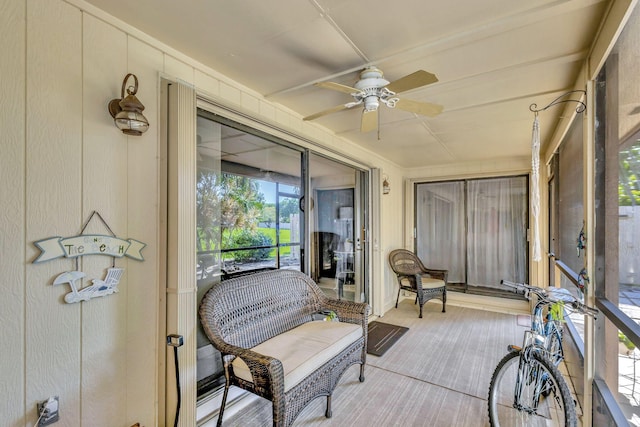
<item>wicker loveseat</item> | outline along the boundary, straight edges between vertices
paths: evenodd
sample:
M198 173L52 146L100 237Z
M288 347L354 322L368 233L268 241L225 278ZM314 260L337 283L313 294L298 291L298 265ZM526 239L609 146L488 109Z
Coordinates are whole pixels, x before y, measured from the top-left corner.
M363 382L366 353L368 304L328 299L313 281L300 271L276 270L227 280L213 286L203 298L199 311L203 327L214 347L221 352L224 364L226 383L217 426L222 424L223 413L229 387L234 385L273 401L273 426L289 426L302 409L316 397L327 396L326 417L331 417L331 395L341 376L348 367L357 363L361 364L359 380ZM337 314L339 322L313 320L315 314L322 310L332 310Z

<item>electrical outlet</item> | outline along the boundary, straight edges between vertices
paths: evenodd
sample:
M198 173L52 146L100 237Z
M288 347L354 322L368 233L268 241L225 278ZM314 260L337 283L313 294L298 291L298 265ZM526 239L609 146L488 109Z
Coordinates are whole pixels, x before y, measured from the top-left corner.
M59 396L51 396L48 400L41 402L37 403L38 416L40 417L36 427L40 427L49 425L59 421Z

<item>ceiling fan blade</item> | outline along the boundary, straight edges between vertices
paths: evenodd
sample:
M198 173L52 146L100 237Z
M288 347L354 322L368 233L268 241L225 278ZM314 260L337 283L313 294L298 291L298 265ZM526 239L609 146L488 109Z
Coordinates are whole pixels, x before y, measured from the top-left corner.
M348 103L346 104L337 106L308 116L303 118L304 121L314 120L314 119L350 108L358 104L352 103Z
M319 82L315 84L316 86L324 88L338 91L350 94L360 92L358 89L348 86L333 82Z
M366 133L378 129L378 122L379 118L378 117L379 113L377 108L376 110L368 111L364 110L362 115L361 126L361 132Z
M419 70L415 72L392 82L385 87L392 92L398 93L413 89L419 87L434 83L438 81L437 77L433 74L423 70Z
M403 110L414 113L432 117L438 115L443 111L443 107L440 105L428 103L405 99L400 99L396 102L395 107Z

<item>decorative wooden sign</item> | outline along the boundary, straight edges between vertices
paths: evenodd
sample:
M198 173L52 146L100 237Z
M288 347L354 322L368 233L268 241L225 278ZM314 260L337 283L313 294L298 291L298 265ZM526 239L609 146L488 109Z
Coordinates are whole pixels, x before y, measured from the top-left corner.
M53 285L68 283L71 288L71 292L65 295L65 301L68 303L74 303L82 301L86 301L92 298L103 296L118 292L117 286L124 272L124 268L109 268L106 276L104 280L97 279L93 279L91 285L78 290L78 283L85 277L85 273L78 271L65 272L61 274L54 280Z
M65 238L58 236L34 242L36 247L41 250L41 254L33 262L35 263L48 261L57 258L62 257L73 258L88 255L105 255L119 258L126 256L139 261L144 261L141 250L147 245L134 239L129 239L125 240L117 237L102 235L79 235Z
M147 245L134 239L123 239L116 236L98 212L94 211L83 227L79 235L65 238L58 236L37 241L33 244L42 252L33 262L38 263L62 257L76 259L76 271L63 272L54 279L53 285L69 284L71 292L65 295L65 302L72 303L87 301L92 298L109 295L118 292L117 287L124 272L124 268L115 268L115 258L121 258L125 256L140 261L144 261L141 251ZM87 255L102 255L111 256L114 260L112 267L108 269L104 280L100 279L91 279L92 285L81 288L82 280L85 276L84 272L78 271L78 257ZM83 234L88 224L94 216L98 216L111 235Z

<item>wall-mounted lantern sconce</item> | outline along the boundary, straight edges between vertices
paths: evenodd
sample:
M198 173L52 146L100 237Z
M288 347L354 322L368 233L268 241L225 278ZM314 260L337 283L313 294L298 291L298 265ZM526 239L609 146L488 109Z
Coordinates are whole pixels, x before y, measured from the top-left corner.
M387 176L383 177L382 191L384 195L389 194L390 192L390 186Z
M148 129L150 123L142 113L145 107L135 96L138 89L138 78L133 74L129 73L125 77L122 84L121 94L121 98L111 100L108 105L109 112L114 119L115 125L124 133L128 135L140 135ZM125 87L129 77L134 77L134 86L127 87L127 96L124 97Z

